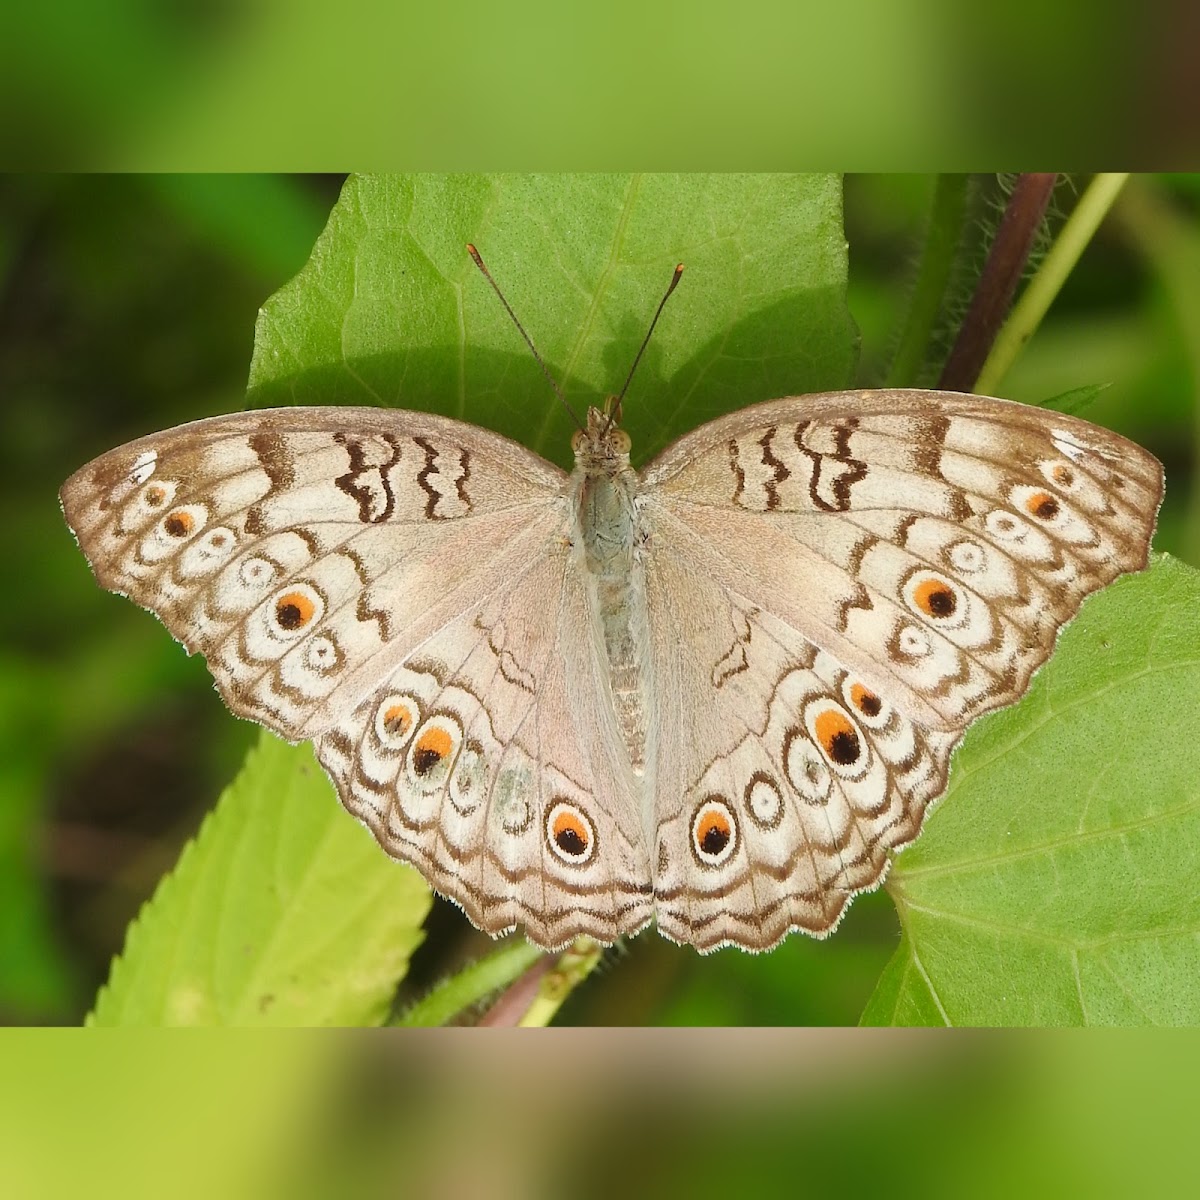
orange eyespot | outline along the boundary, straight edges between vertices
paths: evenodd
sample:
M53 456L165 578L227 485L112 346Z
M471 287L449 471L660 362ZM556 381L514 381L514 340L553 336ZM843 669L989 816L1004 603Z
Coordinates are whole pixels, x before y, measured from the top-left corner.
M282 628L290 631L302 628L311 621L316 610L312 599L304 593L299 591L286 594L276 602L276 619Z
M547 812L545 829L550 849L563 861L576 866L587 864L596 854L596 842L594 830L586 814L573 804L559 798Z
M882 708L882 702L878 696L861 684L856 683L851 686L850 693L851 701L858 710L870 717L878 716Z
M1051 473L1055 481L1064 486L1070 486L1074 480L1074 476L1071 470L1066 466L1062 464L1058 464L1053 469Z
M847 717L837 709L827 708L819 713L814 723L816 735L828 758L841 765L848 766L858 761L861 755L861 746L857 731Z
M405 735L411 726L413 718L411 712L407 706L402 704L393 704L386 709L382 719L385 730L392 735Z
M918 583L913 593L913 599L919 609L927 615L937 618L947 617L953 614L957 606L957 600L953 589L941 580L933 579L926 579Z
M715 809L709 809L702 813L696 825L696 835L697 843L704 852L710 854L717 854L725 847L732 835L731 826L723 813Z
M693 819L691 829L694 852L698 861L705 866L719 866L733 854L736 843L737 832L730 809L722 798L710 796L700 805Z
M424 777L436 766L450 756L453 746L453 740L449 732L438 726L432 726L424 731L418 739L412 751L412 766L417 775Z
M187 536L193 529L195 525L195 519L188 511L180 510L170 514L164 519L163 526L168 535L179 538Z
M1053 497L1046 493L1040 492L1029 497L1025 504L1025 508L1030 514L1043 520L1051 520L1059 513L1059 504Z
M439 726L434 726L424 732L418 740L416 747L417 753L427 753L442 759L448 756L452 750L453 742L450 733Z
M148 504L152 506L156 506L162 503L166 497L166 493L165 489L158 485L154 485L146 489L145 495L145 499Z
M581 819L574 813L564 809L558 812L552 823L552 835L556 844L564 853L574 856L586 854L591 834Z

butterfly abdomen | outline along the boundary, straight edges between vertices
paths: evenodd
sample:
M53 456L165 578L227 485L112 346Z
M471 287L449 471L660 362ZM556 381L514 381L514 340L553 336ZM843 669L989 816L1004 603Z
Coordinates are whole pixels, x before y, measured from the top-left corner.
M646 725L644 688L646 655L645 594L643 577L634 553L637 534L637 516L634 501L637 478L626 460L597 470L579 469L576 479L576 541L588 581L589 602L603 637L609 687L614 713L634 773L642 775L645 764Z

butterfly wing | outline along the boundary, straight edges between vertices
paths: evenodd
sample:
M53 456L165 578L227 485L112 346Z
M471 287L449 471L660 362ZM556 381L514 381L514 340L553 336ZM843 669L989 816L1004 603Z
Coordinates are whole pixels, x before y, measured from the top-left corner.
M774 944L792 927L822 935L834 927L851 895L880 883L890 850L915 838L925 808L945 787L948 756L970 720L1020 697L1085 596L1125 572L1144 568L1162 491L1162 466L1138 446L1078 419L1013 403L951 393L889 391L833 394L768 402L711 423L678 441L643 472L641 512L649 537L646 569L653 685L663 716L648 754L658 833L653 854L659 926L668 935L706 948L728 942L759 950ZM691 630L700 654L681 657L671 644Z
M60 492L65 515L99 582L153 611L190 652L202 652L229 707L294 741L311 737L345 804L365 821L388 851L416 865L491 933L527 920L535 940L559 946L581 931L611 938L649 919L649 876L631 781L617 764L614 718L603 710L578 582L566 568L570 510L564 474L517 444L476 427L426 414L384 410L296 408L213 418L142 439L104 455L72 476Z
M608 943L647 924L652 914L650 874L640 821L636 784L625 758L602 678L600 655L586 633L593 625L578 572L572 569L566 545L532 560L501 588L442 628L370 695L315 742L315 750L350 810L369 826L388 853L418 866L433 886L460 904L477 927L496 935L520 924L534 944L555 950L583 933Z
M203 653L230 709L294 740L308 738L330 725L423 641L484 592L491 591L563 525L562 472L507 439L449 419L418 413L365 409L296 409L258 411L200 421L133 442L99 457L72 476L60 491L64 513L100 584L152 610L189 651Z

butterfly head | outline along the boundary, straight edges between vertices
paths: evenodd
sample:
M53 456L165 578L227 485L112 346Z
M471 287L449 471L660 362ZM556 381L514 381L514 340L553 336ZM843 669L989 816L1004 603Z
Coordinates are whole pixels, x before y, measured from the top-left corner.
M601 471L608 472L628 467L631 447L631 440L628 434L617 426L620 415L619 405L614 408L614 401L610 400L603 409L590 406L587 416L586 428L578 430L572 437L572 446L577 466L589 472Z

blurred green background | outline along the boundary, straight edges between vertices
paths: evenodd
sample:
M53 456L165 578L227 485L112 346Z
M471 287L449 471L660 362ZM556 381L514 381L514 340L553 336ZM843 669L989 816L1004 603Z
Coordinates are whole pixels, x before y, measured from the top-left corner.
M0 181L0 385L2 493L9 559L0 661L0 1021L67 1024L81 1020L122 941L125 928L235 771L257 728L229 718L200 659L188 659L150 616L97 588L60 517L55 493L68 474L92 456L135 436L243 405L257 307L302 267L342 184L339 176L25 176ZM1036 402L1087 384L1111 384L1082 415L1134 438L1162 458L1169 490L1155 545L1200 566L1200 502L1193 487L1200 355L1200 178L1196 176L1135 176L999 393ZM835 938L822 944L794 936L769 957L752 958L731 949L705 959L648 934L617 950L569 1001L560 1020L579 1023L854 1023L897 941L898 927L890 899L882 892L858 900ZM858 382L881 383L896 344L934 185L933 175L848 176L845 196L852 313L863 334ZM412 995L491 946L449 904L437 903L405 990ZM980 177L974 190L973 235L982 247L1004 195L995 178ZM1087 181L1067 176L1050 208L1051 234ZM972 258L968 253L958 299L965 308Z
M21 1200L54 1200L84 1194L178 1200L341 1200L346 1197L463 1197L472 1200L545 1200L621 1196L753 1197L890 1193L930 1198L1188 1195L1194 1180L1185 1156L1193 1121L1193 1038L1089 1032L1085 1034L808 1030L632 1032L616 1038L607 1029L541 1037L519 1031L315 1034L303 1031L114 1031L69 1036L62 1030L10 1038L6 1067L24 1086L0 1089L0 1191Z

